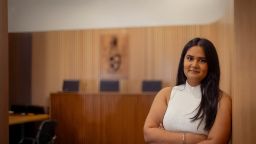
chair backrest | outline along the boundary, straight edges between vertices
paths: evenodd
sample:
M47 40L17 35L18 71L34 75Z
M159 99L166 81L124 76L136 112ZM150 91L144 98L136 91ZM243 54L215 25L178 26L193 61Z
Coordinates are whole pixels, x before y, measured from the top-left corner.
M55 137L55 130L57 125L57 121L53 120L49 119L51 120L46 120L41 123L36 137L37 144L46 144L51 143L51 142Z
M43 106L32 105L28 105L27 108L27 113L41 114L45 114L45 111Z
M161 90L162 86L162 81L160 80L144 80L142 83L142 91L145 92L157 92L157 91Z
M79 92L79 88L80 82L79 80L64 80L63 83L63 89L62 87L63 92Z
M25 105L11 105L11 106L10 110L14 112L15 113L27 113L27 106Z
M119 90L119 81L117 80L101 80L100 83L100 91L105 92L118 92Z
M25 113L25 114L29 113L40 114L44 114L45 112L44 108L43 106L33 105L11 105L11 106L10 110L14 112L15 113Z

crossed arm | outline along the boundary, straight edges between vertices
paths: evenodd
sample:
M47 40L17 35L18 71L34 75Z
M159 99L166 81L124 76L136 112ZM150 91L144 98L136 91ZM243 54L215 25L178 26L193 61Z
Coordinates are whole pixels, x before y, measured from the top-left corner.
M214 124L210 131L208 136L197 134L191 133L175 132L164 130L161 126L165 112L167 108L168 103L171 90L171 89L172 88L169 87L162 89L156 96L153 102L150 110L145 122L144 127L144 136L145 142L150 143L157 143L180 144L216 144L225 144L227 143L230 136L231 130L231 100L228 96L224 95L222 97L220 101L220 105L218 110Z

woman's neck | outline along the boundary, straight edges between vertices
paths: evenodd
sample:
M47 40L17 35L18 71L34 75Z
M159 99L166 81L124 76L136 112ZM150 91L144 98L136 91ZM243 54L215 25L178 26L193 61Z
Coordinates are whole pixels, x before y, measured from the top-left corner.
M189 80L187 80L187 82L190 86L194 87L200 85L202 83L198 82Z

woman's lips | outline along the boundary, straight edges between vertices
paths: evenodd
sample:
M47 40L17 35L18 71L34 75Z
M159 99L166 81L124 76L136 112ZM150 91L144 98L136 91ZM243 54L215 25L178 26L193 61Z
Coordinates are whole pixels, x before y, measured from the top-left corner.
M200 71L198 70L189 70L189 72L196 73L200 73Z

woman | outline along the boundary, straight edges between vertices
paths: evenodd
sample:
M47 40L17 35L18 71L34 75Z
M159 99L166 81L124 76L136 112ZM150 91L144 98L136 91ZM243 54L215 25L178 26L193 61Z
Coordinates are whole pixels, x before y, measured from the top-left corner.
M170 87L163 88L156 96L146 119L144 127L144 138L147 143L157 143L180 144L227 144L231 134L231 112L232 114L231 98L219 89L220 72L218 56L215 47L209 40L202 38L194 38L186 44L182 52L178 69L176 86L172 88Z

